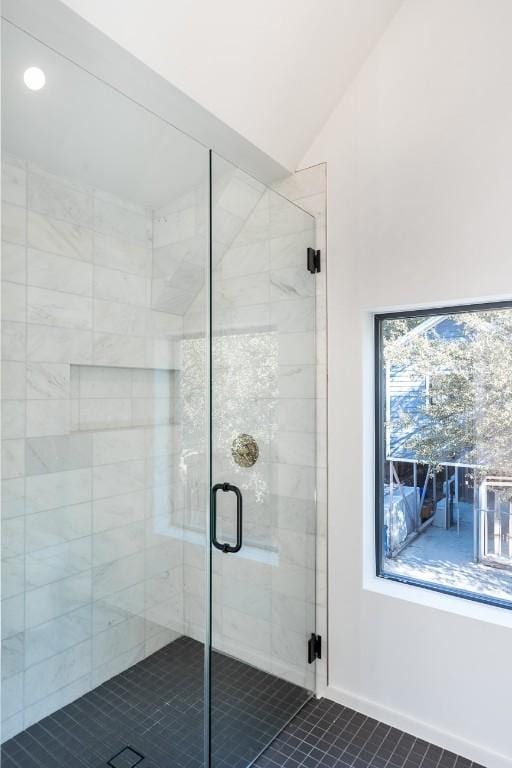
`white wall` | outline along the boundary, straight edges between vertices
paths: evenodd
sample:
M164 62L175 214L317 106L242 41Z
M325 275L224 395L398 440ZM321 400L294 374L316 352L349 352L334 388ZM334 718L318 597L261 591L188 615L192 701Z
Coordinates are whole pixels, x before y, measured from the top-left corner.
M400 585L387 586L372 576L372 415L371 310L511 296L512 290L512 217L509 210L512 197L512 49L510 43L512 4L506 0L407 0L306 156L303 165L328 161L329 335L329 577L330 681L326 694L493 767L512 765L512 732L510 728L511 668L509 662L512 634L510 613Z

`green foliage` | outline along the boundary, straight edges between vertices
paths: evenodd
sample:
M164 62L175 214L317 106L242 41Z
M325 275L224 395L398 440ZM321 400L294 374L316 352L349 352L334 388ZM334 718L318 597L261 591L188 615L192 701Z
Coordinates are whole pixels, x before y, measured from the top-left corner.
M438 466L445 462L457 461L468 466L474 465L482 473L512 476L512 309L495 310L462 313L449 316L459 332L446 338L433 327L423 333L410 333L411 327L402 320L386 320L384 338L384 359L392 365L394 370L406 371L412 378L425 382L426 396L415 416L401 412L397 423L391 426L411 435L406 441L406 448L412 452L420 462Z

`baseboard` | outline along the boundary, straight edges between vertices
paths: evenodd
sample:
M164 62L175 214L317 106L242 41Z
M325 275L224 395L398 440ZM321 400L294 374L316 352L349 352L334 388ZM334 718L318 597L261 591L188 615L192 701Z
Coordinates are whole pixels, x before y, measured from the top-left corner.
M488 768L512 768L512 758L495 752L455 734L441 730L430 724L414 719L399 711L385 707L375 702L360 697L342 689L331 686L328 686L319 691L319 695L347 707L399 729L478 763Z

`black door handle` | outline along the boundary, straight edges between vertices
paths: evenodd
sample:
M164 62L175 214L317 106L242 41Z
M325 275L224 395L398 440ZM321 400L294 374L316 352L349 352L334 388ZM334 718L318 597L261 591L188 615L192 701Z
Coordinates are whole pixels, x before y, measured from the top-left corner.
M242 544L242 495L240 489L236 486L226 483L220 483L213 486L212 490L211 507L211 539L212 543L216 548L225 553L235 553L241 550ZM227 543L222 543L217 540L217 510L216 505L217 493L220 489L224 492L232 492L236 495L237 503L237 516L236 539L236 545L231 545Z

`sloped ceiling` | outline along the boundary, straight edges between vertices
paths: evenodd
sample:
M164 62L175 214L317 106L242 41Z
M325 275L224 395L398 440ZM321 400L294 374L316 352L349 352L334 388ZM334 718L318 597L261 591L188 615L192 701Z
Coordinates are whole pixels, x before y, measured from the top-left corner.
M63 0L68 6L276 160L293 171L324 124L365 59L380 37L401 4L400 0L198 0Z

